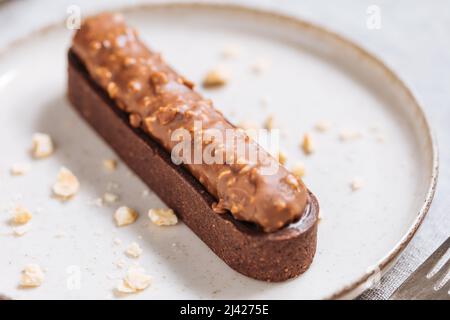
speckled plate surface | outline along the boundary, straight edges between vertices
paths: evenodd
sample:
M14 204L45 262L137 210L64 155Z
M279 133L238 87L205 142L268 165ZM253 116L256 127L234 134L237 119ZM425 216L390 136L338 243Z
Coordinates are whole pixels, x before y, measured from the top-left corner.
M387 268L406 245L425 216L432 198L437 174L437 155L427 122L419 105L404 84L379 61L351 43L334 34L299 20L234 6L185 4L148 6L123 10L128 22L137 28L149 46L161 52L167 61L183 74L198 83L209 69L221 64L231 72L230 82L222 89L203 91L233 122L248 121L261 125L270 114L274 116L275 125L282 130L282 148L287 155L287 168L301 160L306 166L305 184L318 196L322 210L322 219L319 226L317 255L310 269L302 277L283 283L271 284L249 279L233 271L218 258L183 224L165 228L153 226L146 216L148 208L164 206L122 163L114 173L103 169L102 160L116 157L111 150L71 109L66 99L66 53L72 34L63 24L45 29L17 42L0 53L0 150L0 205L0 292L16 299L49 298L77 299L114 298L113 289L126 270L116 267L119 261L129 266L138 262L153 278L153 285L144 291L124 298L150 299L161 298L297 299L306 298L348 298L356 296ZM81 192L71 201L62 203L52 198L50 188L61 165L70 168L81 181ZM38 131L47 132L54 138L57 148L53 156L45 160L32 160L28 153L32 134ZM34 214L30 231L21 237L14 236L9 221L11 217L10 208L16 204L26 205ZM26 290L18 288L21 269L28 263L37 263L45 269L45 282L38 288ZM112 217L115 208L122 204L135 207L141 215L134 225L116 229ZM304 132L310 132L317 151L306 157L298 146ZM125 257L124 250L131 241L139 242L144 251L139 260ZM29 173L21 177L11 177L8 172L12 164L25 162L31 165ZM97 207L94 201L108 191L121 196L117 203ZM222 53L228 45L238 46L240 52L237 57L224 59ZM319 132L314 127L319 121L328 121L332 125L327 132ZM364 183L360 190L352 192L350 182L358 176ZM341 141L340 133L358 132L359 138ZM264 61L264 72L254 73L254 63Z

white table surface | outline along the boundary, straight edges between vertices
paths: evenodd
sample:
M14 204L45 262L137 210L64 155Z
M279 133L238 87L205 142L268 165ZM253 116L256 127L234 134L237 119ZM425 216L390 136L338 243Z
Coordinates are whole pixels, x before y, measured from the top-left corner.
M360 298L365 299L385 299L406 279L408 275L450 235L450 148L450 38L448 34L450 27L450 0L395 0L340 0L339 2L328 0L242 0L227 2L241 3L286 13L320 24L353 40L379 57L398 74L407 83L423 106L436 136L440 151L440 175L434 202L428 215L418 232L393 268L385 275L376 287L365 292ZM73 4L80 6L82 15L103 8L109 8L148 1L132 1L114 0L104 1L64 0L57 1L43 0L15 0L0 4L0 48L17 38L26 34L34 29L65 18L67 7ZM366 11L370 5L377 5L381 11L381 28L376 30L367 29L366 22L368 17Z

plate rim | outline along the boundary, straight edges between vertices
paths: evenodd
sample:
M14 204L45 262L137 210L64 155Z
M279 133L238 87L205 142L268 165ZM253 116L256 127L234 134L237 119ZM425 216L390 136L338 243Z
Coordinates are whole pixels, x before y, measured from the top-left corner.
M418 120L422 122L432 151L432 162L431 175L428 180L428 186L424 201L414 221L406 232L390 251L385 254L374 266L368 266L369 270L356 280L344 286L323 299L353 299L374 284L374 280L378 279L390 269L412 239L424 220L429 210L435 194L439 172L439 152L435 134L432 129L422 104L407 85L396 73L379 58L361 45L356 43L350 39L323 26L298 16L279 11L275 8L263 8L250 4L244 4L191 0L181 2L169 0L165 2L154 2L131 5L121 5L106 9L105 8L93 10L89 14L104 11L120 12L124 13L131 12L141 9L157 9L184 8L193 9L197 8L219 10L239 11L239 12L268 18L285 23L289 23L296 28L303 31L307 28L325 36L321 41L335 40L340 44L352 50L375 65L403 91L411 101L414 106ZM44 25L16 38L0 48L0 59L11 50L36 36L42 35L53 30L59 26L64 19Z

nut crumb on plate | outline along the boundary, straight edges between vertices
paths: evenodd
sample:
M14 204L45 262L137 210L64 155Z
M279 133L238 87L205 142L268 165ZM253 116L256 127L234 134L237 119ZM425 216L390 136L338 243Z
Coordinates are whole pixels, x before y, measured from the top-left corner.
M113 239L113 243L116 245L121 245L122 244L122 240L121 239L116 237L116 238Z
M96 199L92 199L89 203L90 205L94 205L98 207L102 207L104 204L104 199L102 198L94 198Z
M212 69L208 72L204 78L203 82L203 86L206 88L219 87L225 85L229 80L230 75L228 70L223 67L217 67Z
M357 139L361 137L361 133L355 130L345 129L339 133L339 136L340 140L344 142Z
M11 175L15 176L19 176L27 174L30 170L31 168L29 164L23 163L16 163L11 166L10 171Z
M226 58L227 59L232 58L236 58L240 55L241 51L240 47L238 45L234 44L229 44L224 47L222 51L222 57Z
M175 225L178 221L177 217L172 209L150 209L148 213L148 215L151 221L155 224L159 226Z
M133 223L137 220L138 216L138 214L134 209L124 206L122 206L117 209L114 214L114 218L116 222L117 226L122 227L120 226L125 226Z
M114 264L115 264L117 268L122 269L126 266L126 261L123 259L121 258L117 260Z
M13 227L13 231L14 235L19 237L24 235L29 231L31 230L31 223L28 223L21 226Z
M265 58L258 58L251 66L251 70L256 74L261 74L269 69L271 65L271 61L269 59Z
M77 178L68 168L62 167L59 171L58 176L57 174L57 179L52 189L54 194L58 197L63 200L67 200L74 196L78 191L80 186L79 182Z
M13 218L13 222L16 224L25 224L29 222L32 218L32 214L31 213L26 207L18 205L14 209L13 215L14 214Z
M287 157L285 153L281 151L279 151L278 154L278 160L281 165L285 165L287 160Z
M36 264L29 264L23 269L20 281L20 286L23 287L35 287L40 286L43 282L44 278L44 274L40 266Z
M329 130L331 127L331 123L325 120L320 120L322 121L317 122L315 126L316 130L321 132L325 132Z
M302 178L305 174L305 165L301 162L297 162L292 168L291 172L298 178Z
M146 274L144 268L134 266L129 268L126 275L124 279L120 281L116 289L120 293L135 293L143 290L147 288L151 283L152 278Z
M103 161L103 164L104 168L110 171L112 171L116 170L117 166L117 161L114 159L107 159Z
M356 191L360 189L364 186L364 182L363 179L359 178L355 178L351 181L350 186L352 191Z
M49 156L53 153L54 149L53 143L51 138L48 134L42 133L35 133L32 138L32 147L31 152L33 157L37 159L40 159L45 158Z
M119 197L117 195L112 193L106 192L103 197L104 202L108 203L112 203L117 202Z
M273 115L269 115L264 122L263 127L268 130L272 130L274 127L274 119Z
M305 154L309 154L313 153L315 149L313 141L311 136L309 133L305 133L303 139L302 144L302 148Z
M141 255L143 251L141 247L140 247L138 243L134 242L133 242L127 247L126 252L126 254L131 257L133 258L137 258Z

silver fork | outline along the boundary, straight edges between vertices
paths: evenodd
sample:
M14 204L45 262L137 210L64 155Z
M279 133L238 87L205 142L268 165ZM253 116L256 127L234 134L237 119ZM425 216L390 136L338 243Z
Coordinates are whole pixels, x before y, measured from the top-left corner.
M446 276L450 269L450 259L447 260L438 271L431 275L431 273L436 265L446 253L450 246L450 237L410 276L390 297L391 300L450 300L449 289L450 291L450 280ZM446 277L447 279L446 283L442 284Z

